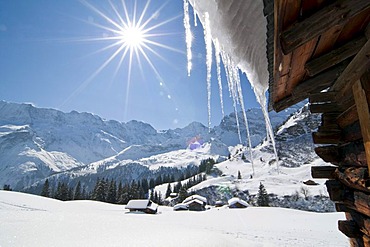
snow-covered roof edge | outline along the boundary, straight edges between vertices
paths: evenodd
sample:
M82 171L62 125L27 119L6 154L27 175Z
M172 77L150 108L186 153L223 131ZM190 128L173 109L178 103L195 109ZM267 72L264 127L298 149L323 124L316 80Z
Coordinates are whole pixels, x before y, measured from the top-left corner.
M221 50L228 54L235 64L247 77L251 84L257 99L261 106L266 106L266 99L265 94L268 88L269 74L267 69L268 63L266 53L267 35L266 37L267 21L263 13L264 9L264 4L263 0L236 0L232 1L214 0L189 0L202 24L205 26L205 14L208 13L210 26L215 28L211 29L211 35L213 40L217 39L221 47Z

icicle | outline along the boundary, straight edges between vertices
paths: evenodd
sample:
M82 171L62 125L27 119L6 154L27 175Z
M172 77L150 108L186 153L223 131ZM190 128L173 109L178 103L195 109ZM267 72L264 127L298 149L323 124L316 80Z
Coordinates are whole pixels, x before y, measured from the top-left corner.
M207 82L208 102L208 127L210 132L211 124L211 77L212 57L212 40L209 16L208 12L205 12L205 17L204 15L205 20L204 31L204 36L206 48L206 56L207 76Z
M195 10L196 9L196 5L195 0L194 0L193 4L193 8L194 20L194 26L197 27L197 14Z
M270 120L268 114L268 112L265 105L261 104L262 111L264 116L266 125L268 130L267 136L269 136L272 144L275 156L276 163L277 169L277 173L279 173L279 158L277 152L276 145L275 141L274 134Z
M221 60L220 56L221 56L220 52L220 48L219 43L217 39L214 40L215 52L216 59L217 77L219 89L219 93L221 106L222 117L224 117L225 116L224 111L223 95L222 93L223 89L222 88L221 73L221 69L220 65L221 61L219 60Z
M230 57L222 52L221 54L224 64L224 66L226 74L230 96L232 98L233 102L234 111L236 120L239 142L242 143L240 127L238 115L237 110L237 95L235 91L235 86L233 74L233 66Z
M189 77L190 75L190 74L192 67L192 54L191 50L192 44L192 35L190 27L189 7L189 5L188 0L184 0L184 21L183 19L185 30L185 38L187 49L187 72Z
M252 151L252 147L250 135L248 120L247 118L246 111L244 104L243 93L242 95L242 90L241 86L239 72L238 74L237 72L236 84L237 82L237 87L239 98L239 100L242 110L245 123L247 135L247 137L249 148L250 161L252 166L253 176L255 175L254 166L253 156ZM236 71L238 72L238 70Z

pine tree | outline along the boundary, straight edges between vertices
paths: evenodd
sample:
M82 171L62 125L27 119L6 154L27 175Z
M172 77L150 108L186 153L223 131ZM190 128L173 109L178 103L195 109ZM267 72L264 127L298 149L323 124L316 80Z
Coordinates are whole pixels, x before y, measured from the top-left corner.
M173 192L178 193L179 193L179 191L182 186L181 181L179 181L175 186Z
M242 153L241 159L244 161L246 161L246 158L244 153Z
M116 183L112 178L109 184L107 195L107 202L112 203L116 203L117 201L117 188Z
M168 198L172 192L171 186L169 182L168 184L165 196L165 198Z
M93 193L92 198L93 200L105 202L106 200L106 188L105 184L106 184L104 179L101 179L101 181L98 177Z
M90 199L88 194L86 190L86 186L84 185L82 189L81 195L81 199L83 200L87 200Z
M3 189L5 191L12 191L11 186L8 184L4 184Z
M73 200L74 196L74 191L72 187L70 187L66 186L68 187L67 200Z
M181 187L179 191L179 195L178 196L180 202L181 200L181 202L187 198L188 196L188 195L187 191L185 187Z
M257 202L258 206L269 206L269 198L266 190L263 184L260 182L259 188L257 196Z
M46 197L50 197L50 188L49 181L47 178L45 181L40 195Z
M242 179L242 177L240 171L238 171L238 176L237 177L238 179Z
M78 185L76 185L74 193L74 197L73 199L75 200L79 200L83 199L82 196L81 186L81 182L79 180L77 184Z

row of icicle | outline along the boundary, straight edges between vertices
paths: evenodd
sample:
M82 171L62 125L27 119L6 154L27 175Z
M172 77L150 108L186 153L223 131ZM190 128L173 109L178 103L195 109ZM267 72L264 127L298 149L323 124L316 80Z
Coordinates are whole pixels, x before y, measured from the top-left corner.
M213 53L212 44L215 48L215 52L217 73L217 78L221 105L222 117L224 117L224 111L222 90L221 71L221 58L224 65L228 86L229 94L233 101L233 105L235 114L239 140L242 144L242 140L238 115L237 104L241 107L246 128L250 160L254 174L254 166L251 141L248 122L243 97L239 72L239 68L235 65L230 56L221 49L218 39L212 39L209 16L208 12L204 12L204 36L206 49L207 87L208 125L209 131L211 127L211 70L213 58ZM192 36L189 12L189 4L188 0L184 0L184 21L187 56L187 70L188 76L190 76L192 65ZM262 107L262 109L266 122L267 137L271 140L276 158L277 166L277 170L279 173L278 164L278 158L273 135L271 124L268 118L267 110ZM194 25L197 26L197 15L194 9Z

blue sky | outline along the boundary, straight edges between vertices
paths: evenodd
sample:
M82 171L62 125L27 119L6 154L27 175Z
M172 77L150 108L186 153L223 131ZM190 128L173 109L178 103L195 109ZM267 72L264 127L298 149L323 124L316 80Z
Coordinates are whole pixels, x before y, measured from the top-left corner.
M160 34L162 35L147 37L162 46L148 44L158 55L144 48L145 53L157 72L153 69L143 56L139 56L141 67L135 56L132 60L131 72L129 77L129 55L125 57L119 67L121 52L103 68L98 70L117 50L119 46L109 47L116 41L110 40L98 40L115 34L99 26L118 29L87 5L93 6L115 22L119 24L119 19L108 1L87 1L88 4L75 0L58 1L40 0L15 0L13 1L0 1L0 100L15 102L30 102L39 107L54 108L67 112L74 110L94 113L106 119L112 119L125 122L135 119L149 123L156 129L182 128L194 120L208 125L205 55L203 30L198 20L198 26L194 27L193 14L191 18L193 36L193 69L190 77L187 76L185 33L183 25L183 0L162 1L158 0L151 1L143 18L144 21L155 15L148 24L148 28L164 23L147 34ZM218 125L222 117L215 67L212 67L212 125ZM254 95L246 79L243 75L242 83L246 108L258 107ZM229 96L226 79L223 72L223 90L225 114L233 112L232 102ZM125 19L122 1L111 1L121 16ZM134 1L125 1L130 18L133 18ZM138 1L136 8L139 16L145 7L146 1ZM171 47L169 49L160 46Z

